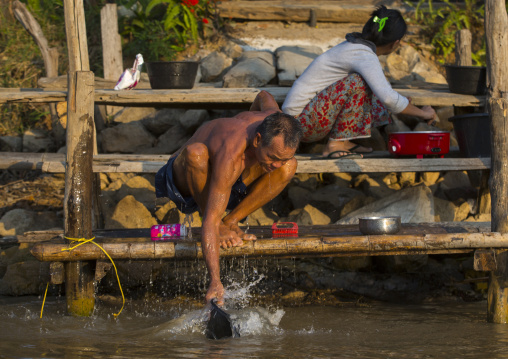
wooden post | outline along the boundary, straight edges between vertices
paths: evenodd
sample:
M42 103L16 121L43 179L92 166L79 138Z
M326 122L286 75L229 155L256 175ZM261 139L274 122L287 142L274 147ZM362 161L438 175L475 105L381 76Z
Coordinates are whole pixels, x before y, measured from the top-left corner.
M471 51L472 43L472 37L471 32L467 29L462 29L456 33L455 38L456 45L455 50L455 64L458 66L472 66L472 49Z
M101 31L103 55L104 78L107 80L117 81L123 72L123 66L121 40L120 36L118 33L118 25L117 4L106 4L101 10ZM122 109L122 107L114 106L106 106L106 111L107 115L113 115Z
M506 140L508 136L508 61L508 18L504 0L485 0L485 30L487 50L487 69L488 107L491 118L491 173L490 182L492 206L492 231L503 233L508 233L508 144ZM508 323L508 254L504 252L497 255L497 270L491 273L489 282L488 303L488 320L497 323Z
M69 72L72 73L78 71L89 71L89 62L87 42L83 0L64 0L64 11L66 32L69 60Z
M89 71L89 65L84 13L83 0L64 0L66 30L69 58L68 90L67 99L68 116L67 133L67 154L64 208L65 216L65 236L69 238L92 238L92 210L93 176L92 167L94 147L94 74ZM93 312L95 302L94 283L94 262L77 261L65 264L67 310L69 314L80 316L90 316Z

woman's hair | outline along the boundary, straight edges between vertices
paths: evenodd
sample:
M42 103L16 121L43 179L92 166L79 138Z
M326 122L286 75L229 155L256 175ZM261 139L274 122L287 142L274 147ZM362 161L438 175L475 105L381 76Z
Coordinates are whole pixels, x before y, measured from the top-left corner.
M403 38L407 30L407 26L400 11L391 9L387 9L383 4L371 14L371 18L365 24L362 31L362 38L373 42L377 46L381 46L386 45ZM375 17L379 18L378 22L374 22ZM384 21L384 26L383 28L380 20ZM381 25L382 31L379 31ZM384 18L388 19L383 20Z

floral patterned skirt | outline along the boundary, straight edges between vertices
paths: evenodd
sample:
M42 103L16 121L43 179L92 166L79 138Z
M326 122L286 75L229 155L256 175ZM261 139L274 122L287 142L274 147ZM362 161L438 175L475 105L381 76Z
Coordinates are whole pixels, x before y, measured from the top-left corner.
M377 127L391 123L391 118L387 110L372 92L360 74L355 73L330 85L315 96L306 106L300 115L296 116L303 126L304 131L303 142L313 142L318 141L328 136L333 140L347 140L370 137L371 133L371 126Z

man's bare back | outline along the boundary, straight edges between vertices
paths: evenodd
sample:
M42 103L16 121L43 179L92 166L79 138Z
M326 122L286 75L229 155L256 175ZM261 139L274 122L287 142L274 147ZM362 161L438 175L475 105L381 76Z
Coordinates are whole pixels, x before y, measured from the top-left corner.
M191 213L199 208L203 216L202 235L202 248L211 280L206 299L217 298L220 305L223 295L223 288L220 281L219 260L219 246L226 248L243 245L243 240L254 240L255 236L245 234L238 226L239 221L278 195L291 179L296 170L295 152L302 134L300 124L293 117L281 113L276 102L270 94L264 91L259 94L248 112L243 112L232 118L217 119L202 126L186 144L171 157L167 165L156 174L156 191L169 196L184 213ZM231 211L223 217L224 213L227 208Z

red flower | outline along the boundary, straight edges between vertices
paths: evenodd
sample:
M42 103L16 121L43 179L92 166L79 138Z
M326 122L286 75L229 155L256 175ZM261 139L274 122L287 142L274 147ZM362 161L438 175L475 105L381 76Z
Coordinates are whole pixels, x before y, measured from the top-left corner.
M209 20L205 18L203 18L202 21L204 24L208 24L209 22Z
M199 0L182 0L182 3L186 6L188 7L195 6L199 3Z

